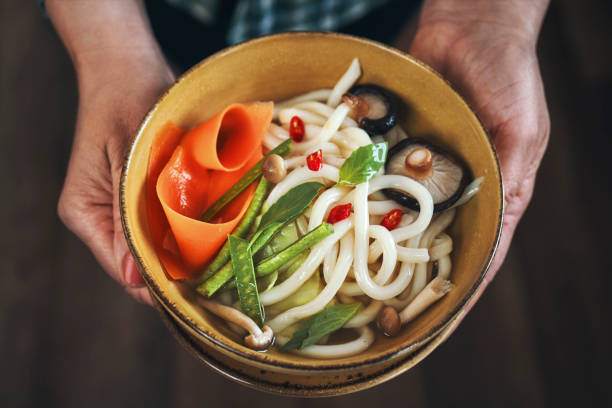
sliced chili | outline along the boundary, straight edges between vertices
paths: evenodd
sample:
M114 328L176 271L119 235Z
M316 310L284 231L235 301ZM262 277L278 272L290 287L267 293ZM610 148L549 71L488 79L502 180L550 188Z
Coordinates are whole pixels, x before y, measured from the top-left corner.
M319 171L322 167L323 162L322 155L322 150L320 149L316 151L307 156L306 160L308 168L312 171Z
M343 220L349 217L352 209L352 203L347 203L349 204L339 205L332 208L328 217L327 222L331 224L334 224Z

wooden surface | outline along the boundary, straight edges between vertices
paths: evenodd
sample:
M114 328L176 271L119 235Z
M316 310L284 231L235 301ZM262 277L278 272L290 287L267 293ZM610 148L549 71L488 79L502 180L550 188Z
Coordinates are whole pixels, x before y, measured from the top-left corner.
M560 0L553 3L542 34L540 52L552 121L552 138L539 175L534 199L518 230L506 264L473 311L451 338L415 369L375 389L347 396L322 400L290 399L263 394L234 384L199 364L173 340L154 311L133 301L101 271L85 247L58 222L55 209L70 149L77 102L75 81L70 62L49 23L39 14L34 1L0 1L0 182L1 192L0 281L0 407L124 407L243 406L266 403L271 407L374 407L388 403L425 407L462 406L482 407L567 406L612 405L609 368L612 363L611 275L612 269L609 253L611 218L610 148L612 101L612 69L610 7L604 1L580 2Z

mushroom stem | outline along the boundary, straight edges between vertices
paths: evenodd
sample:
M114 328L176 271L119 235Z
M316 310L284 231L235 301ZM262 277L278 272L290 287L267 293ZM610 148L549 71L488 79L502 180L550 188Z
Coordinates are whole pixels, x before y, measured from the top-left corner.
M269 347L274 338L272 329L266 325L261 330L253 320L235 308L204 299L200 299L200 304L210 312L225 320L243 328L249 332L249 335L245 336L244 341L248 347L257 350L263 350Z
M435 277L399 314L395 309L390 306L385 306L380 312L377 317L377 324L383 331L386 336L396 336L402 325L412 320L430 306L450 291L454 286L451 282L440 277Z
M428 177L431 172L432 166L432 154L430 150L424 147L420 147L415 149L407 155L405 161L405 165L406 171L410 177L417 179L422 179Z
M454 286L451 282L440 277L436 277L423 289L403 311L399 314L402 324L404 324L410 321L450 291Z
M364 98L358 96L350 93L346 93L342 98L343 102L351 109L351 116L355 121L359 122L365 117L366 117L370 109L369 105Z

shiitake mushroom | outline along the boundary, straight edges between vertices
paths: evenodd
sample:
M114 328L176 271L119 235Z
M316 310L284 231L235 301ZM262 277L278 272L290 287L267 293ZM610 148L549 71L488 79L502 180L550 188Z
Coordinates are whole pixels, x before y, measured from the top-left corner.
M446 209L453 205L461 196L471 177L469 170L460 160L441 148L432 144L422 138L409 138L400 141L389 150L385 167L386 174L397 174L410 177L422 184L431 193L434 204L434 211L438 212ZM400 191L393 189L385 189L382 194L408 208L418 211L419 207L418 201L412 197Z
M380 86L372 84L356 85L343 97L344 102L351 107L354 119L358 122L360 128L366 131L371 137L384 134L390 130L395 125L399 107L398 98L389 91Z

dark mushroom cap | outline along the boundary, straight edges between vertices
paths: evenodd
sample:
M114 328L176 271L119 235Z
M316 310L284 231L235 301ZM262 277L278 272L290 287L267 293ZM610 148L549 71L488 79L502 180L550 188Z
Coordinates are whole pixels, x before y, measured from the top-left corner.
M424 186L432 196L435 213L451 207L460 197L470 178L470 170L455 157L439 147L419 138L409 138L401 141L394 146L389 151L385 168L386 174L396 174L411 177ZM403 192L393 189L386 189L382 192L389 198L408 208L418 211L419 205L417 200Z
M350 89L349 93L363 100L368 108L364 111L360 111L356 119L359 123L359 127L366 131L370 136L380 135L386 133L395 125L399 107L398 98L389 91L382 87L372 84L365 84L363 85L358 85Z

